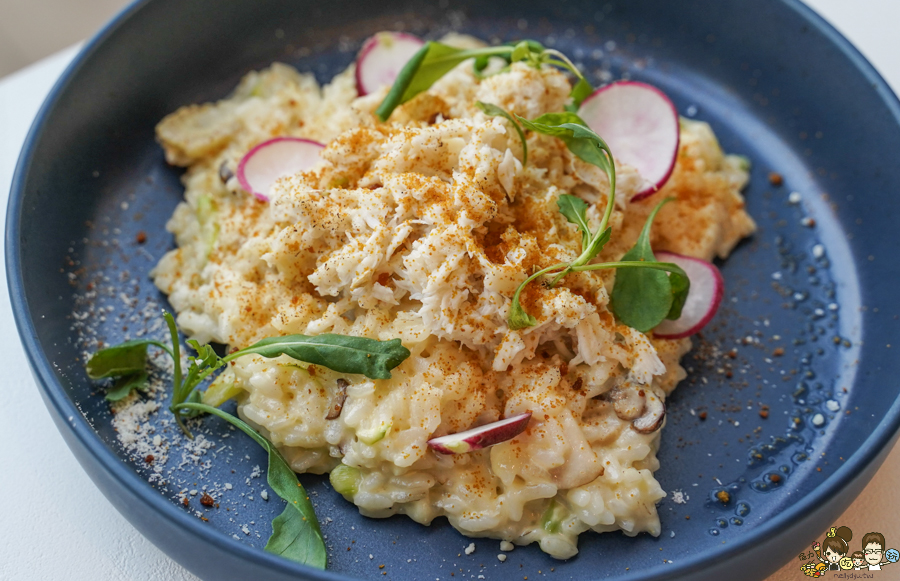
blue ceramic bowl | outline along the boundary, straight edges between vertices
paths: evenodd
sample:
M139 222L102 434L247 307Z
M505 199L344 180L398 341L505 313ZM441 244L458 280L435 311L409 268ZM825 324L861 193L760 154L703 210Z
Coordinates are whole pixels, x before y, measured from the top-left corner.
M894 286L900 282L898 223L900 180L900 108L885 82L847 41L798 1L636 0L598 3L581 0L507 3L469 0L361 2L150 0L133 5L90 42L57 83L32 127L14 177L6 229L10 293L20 333L44 399L72 451L107 497L144 535L188 569L207 579L448 579L454 577L504 579L560 575L567 579L760 579L805 548L851 503L883 460L900 427L898 307ZM760 229L722 265L727 284L726 304L686 362L691 374L670 400L657 477L670 496L660 503L661 537L583 534L578 557L557 563L533 547L519 548L500 564L496 541L476 540L477 552L466 557L462 550L469 542L441 520L426 528L400 517L371 521L331 491L322 477L304 477L328 535L330 570L317 572L261 551L271 518L281 510L280 502L259 500L262 479L250 479L252 466L266 461L250 439L230 439L231 450L214 460L205 479L248 486L231 510L186 508L176 500L178 473L167 484L149 483L147 466L118 446L107 405L84 375L76 317L88 313L98 338L112 343L138 331L116 294L123 291L140 304L165 301L149 282L148 270L173 243L163 226L182 194L178 171L166 165L152 133L155 122L181 105L223 97L247 71L281 60L315 73L323 82L351 62L361 41L375 31L402 28L432 38L452 28L494 40L534 37L574 55L595 78L627 76L657 84L672 97L682 115L711 122L726 151L745 154L754 163L746 202ZM88 285L106 282L105 292L87 302ZM770 184L769 172L781 173L784 185ZM139 230L148 233L144 246L134 242ZM221 424L207 420L216 439ZM724 354L736 346L735 360Z

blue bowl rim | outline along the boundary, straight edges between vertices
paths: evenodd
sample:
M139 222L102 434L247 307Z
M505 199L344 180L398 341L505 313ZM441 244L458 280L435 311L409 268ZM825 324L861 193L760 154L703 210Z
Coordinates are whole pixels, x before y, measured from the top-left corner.
M155 511L204 542L261 566L264 570L299 575L315 581L346 581L348 577L293 562L242 543L234 543L224 534L205 526L161 495L153 494L149 484L120 460L103 442L65 393L39 341L24 291L18 231L24 204L24 195L32 159L51 112L64 92L92 54L125 22L154 0L135 0L112 19L80 50L56 82L41 106L30 128L16 165L9 196L5 233L7 280L14 319L30 365L49 406L58 418L73 418L65 422L76 439L92 454L109 476ZM796 503L736 541L666 566L632 573L634 581L652 581L672 578L698 571L713 560L720 561L733 559L749 547L762 542L782 529L798 521L857 480L895 439L900 429L900 398L899 396L859 449L830 476ZM881 75L856 47L820 15L799 0L777 0L797 13L838 48L869 81L900 126L900 100Z

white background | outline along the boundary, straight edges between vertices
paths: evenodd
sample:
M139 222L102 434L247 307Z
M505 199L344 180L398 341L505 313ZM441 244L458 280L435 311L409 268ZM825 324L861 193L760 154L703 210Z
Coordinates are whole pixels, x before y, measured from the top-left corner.
M68 581L179 580L196 579L139 535L112 507L90 481L64 443L43 404L30 373L12 321L6 284L0 287L0 435L0 515L3 533L0 545L0 580L63 579ZM74 47L0 80L0 216L4 216L9 187L18 153L32 119L46 93L76 51ZM807 2L829 20L862 51L896 90L900 89L900 43L896 26L900 21L900 3L893 0L811 0ZM900 448L894 450L871 484L835 525L849 526L858 536L873 529L884 534L889 546L900 546L900 493L894 485L900 478ZM767 581L789 581L803 578L796 557ZM873 575L895 577L890 570Z

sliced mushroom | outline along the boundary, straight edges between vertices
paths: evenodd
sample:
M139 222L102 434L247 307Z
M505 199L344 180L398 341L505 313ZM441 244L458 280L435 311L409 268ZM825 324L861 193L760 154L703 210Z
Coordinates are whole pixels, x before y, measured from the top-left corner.
M643 414L632 422L632 429L643 434L649 434L659 429L662 425L666 412L665 404L659 396L651 392L647 392L645 399L645 405Z
M234 176L234 172L229 166L228 161L223 161L219 168L218 174L223 184L227 183Z
M342 378L338 378L336 381L337 387L337 392L334 397L334 404L326 417L326 420L330 420L337 419L340 415L347 396L346 389L349 385L348 381Z
M613 403L616 414L621 420L628 421L634 420L642 416L645 406L645 401L644 390L640 390L628 387L617 387L607 392L607 399Z

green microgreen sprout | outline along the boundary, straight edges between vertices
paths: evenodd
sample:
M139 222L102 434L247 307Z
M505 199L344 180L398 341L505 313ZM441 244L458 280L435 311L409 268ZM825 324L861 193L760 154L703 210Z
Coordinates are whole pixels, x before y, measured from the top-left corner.
M427 42L405 65L376 112L381 121L386 121L395 108L431 87L435 82L465 60L474 58L473 71L482 78L491 57L499 57L510 63L523 62L535 68L549 65L569 70L577 79L570 93L570 101L564 112L548 113L532 120L511 114L495 104L478 102L477 106L487 115L503 117L512 123L523 145L523 165L527 164L527 142L523 129L561 139L572 154L604 171L610 181L605 210L597 228L592 230L587 219L588 204L575 196L564 194L557 201L560 212L582 232L581 254L571 262L557 264L538 270L526 278L515 291L507 318L508 326L515 331L535 325L538 321L524 309L521 303L522 292L529 283L545 276L554 276L547 284L551 289L570 273L607 269L620 269L610 302L610 308L620 321L641 331L648 331L665 319L678 318L689 290L689 281L684 271L675 264L656 262L649 244L650 227L659 207L651 213L637 245L618 262L591 264L611 238L612 232L609 223L615 204L616 177L614 159L609 147L575 112L583 100L593 92L593 88L575 64L563 53L532 40L524 40L514 43L474 49L459 49L435 42Z
M321 531L306 493L289 465L273 444L240 419L218 408L200 402L202 392L198 389L213 373L244 355L258 355L269 358L285 355L302 362L324 366L337 372L362 374L372 379L386 379L391 377L391 371L411 354L398 339L387 341L333 334L315 336L295 335L267 338L221 358L210 345L191 340L186 341L196 354L187 357L187 371L182 368L179 335L174 316L164 311L163 316L168 328L171 346L152 340L132 340L97 351L87 362L86 369L91 379L117 378L117 382L107 396L111 401L122 399L134 390L145 388L148 377L146 370L147 348L155 345L173 358L172 395L170 409L183 433L189 438L194 438L184 421L204 413L220 417L243 431L268 452L268 482L273 491L288 502L284 512L273 520L273 533L264 549L297 562L325 569L327 556ZM225 403L219 393L213 400ZM229 394L236 390L219 390Z
M556 66L569 70L576 76L577 81L570 95L572 99L570 106L576 110L583 100L593 92L593 88L574 64L558 50L546 48L537 41L524 40L517 43L471 49L462 49L431 41L427 42L406 64L399 73L387 95L375 112L377 116L383 122L387 120L396 107L408 101L420 93L430 88L434 83L461 63L469 59L474 59L473 69L478 77L486 69L490 57L499 57L511 64L522 61L531 66L538 68L545 64Z
M603 170L608 177L609 187L605 210L598 227L592 231L587 216L588 204L576 196L563 193L556 202L559 210L569 222L577 226L582 236L582 252L573 262L556 264L537 271L522 282L514 294L507 320L509 328L516 330L536 325L537 320L521 306L521 293L526 285L542 276L555 275L548 285L551 289L570 272L584 272L605 269L621 269L611 296L610 308L620 321L643 332L649 331L664 319L678 319L689 289L689 281L683 270L675 264L657 262L650 248L649 235L651 224L661 206L672 199L662 201L651 213L635 247L618 262L591 264L611 238L612 231L608 224L614 210L616 180L614 159L608 145L575 114L570 112L545 114L532 121L516 116L525 129L561 139L570 151L579 158Z
M520 139L523 151L523 159L522 163L523 167L527 165L528 154L527 143L523 130L512 114L496 105L477 101L476 106L489 116L500 116L508 120L512 125Z

